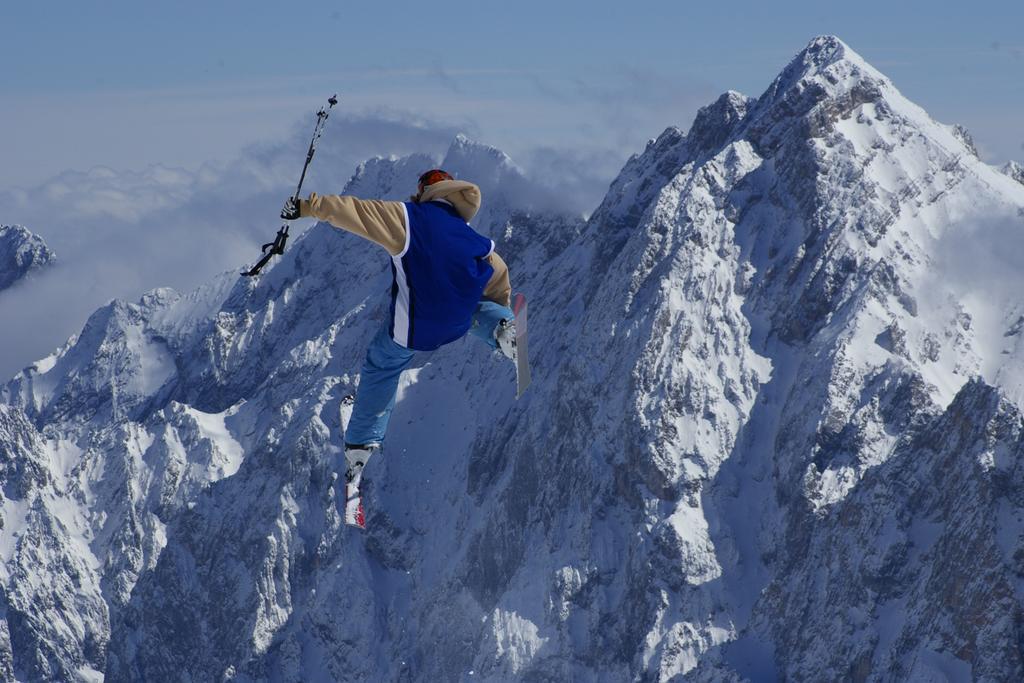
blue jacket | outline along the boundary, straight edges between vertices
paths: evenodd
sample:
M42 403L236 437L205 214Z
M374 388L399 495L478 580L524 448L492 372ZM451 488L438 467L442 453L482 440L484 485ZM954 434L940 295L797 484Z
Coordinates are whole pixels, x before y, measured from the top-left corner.
M406 243L404 249L392 258L393 283L391 293L391 337L399 345L413 350L430 351L460 338L469 330L473 314L494 271L487 258L494 251L494 243L471 228L451 204L444 201L430 201L423 203L406 202Z

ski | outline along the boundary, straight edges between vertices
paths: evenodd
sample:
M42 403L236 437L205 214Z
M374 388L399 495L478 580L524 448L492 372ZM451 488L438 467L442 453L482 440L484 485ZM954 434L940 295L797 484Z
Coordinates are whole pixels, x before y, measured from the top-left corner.
M361 479L361 472L353 479L349 479L346 460L346 472L342 474L345 484L341 491L342 495L340 498L337 483L335 489L336 503L339 511L346 525L353 526L365 530L365 513L360 492L358 487ZM340 410L340 424L342 436L346 433L348 423L352 413L355 397L347 394L341 401Z
M350 488L346 483L345 490L346 496L344 510L344 520L347 525L356 527L365 531L365 514L361 499L361 495L357 488L349 498Z
M530 384L531 380L530 369L528 359L527 334L527 302L525 296L521 293L516 293L513 302L513 312L515 316L515 357L517 390L516 399L521 397Z

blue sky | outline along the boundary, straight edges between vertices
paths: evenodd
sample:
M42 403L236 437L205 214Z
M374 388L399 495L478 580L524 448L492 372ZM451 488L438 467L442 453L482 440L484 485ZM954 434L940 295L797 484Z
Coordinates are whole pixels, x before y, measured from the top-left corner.
M158 164L195 168L205 161L231 159L246 145L283 136L330 92L341 91L346 114L395 117L461 129L522 159L539 146L594 151L609 169L668 125L688 125L696 108L727 88L757 96L783 66L814 34L835 33L891 78L901 90L943 122L967 125L990 161L1024 157L1024 2L963 3L867 1L840 3L816 2L482 2L465 4L334 2L5 2L0 10L5 39L0 43L0 100L3 104L1 187L31 186L62 171L104 165L123 171Z

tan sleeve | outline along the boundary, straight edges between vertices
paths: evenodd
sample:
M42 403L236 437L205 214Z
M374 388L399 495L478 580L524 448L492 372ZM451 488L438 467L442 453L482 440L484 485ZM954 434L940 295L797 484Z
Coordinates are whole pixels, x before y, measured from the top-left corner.
M503 260L496 252L492 252L488 258L494 270L494 272L483 293L484 298L507 307L511 302L511 288L509 274L507 266Z
M351 196L337 195L326 195L322 196L312 193L309 199L300 201L300 215L326 221L334 226L358 235L382 246L394 257L404 250L406 241L406 207L400 202L373 200L361 200Z

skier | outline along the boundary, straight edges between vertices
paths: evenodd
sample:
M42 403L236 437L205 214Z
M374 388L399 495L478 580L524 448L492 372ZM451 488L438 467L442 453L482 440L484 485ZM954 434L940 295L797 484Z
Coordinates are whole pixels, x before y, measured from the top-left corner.
M349 196L311 194L308 199L288 198L281 213L282 218L314 217L379 244L392 256L392 278L390 315L368 347L351 416L345 430L346 485L344 515L346 523L364 528L364 513L359 488L363 470L374 453L380 450L394 405L400 374L411 363L416 351L431 351L463 337L467 331L514 360L514 314L510 307L511 288L507 266L494 249L494 242L477 233L468 223L480 209L481 193L475 184L455 179L442 169L432 169L420 175L417 193L407 202L364 200Z

